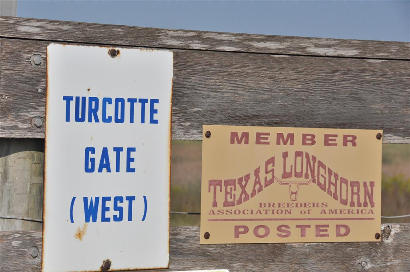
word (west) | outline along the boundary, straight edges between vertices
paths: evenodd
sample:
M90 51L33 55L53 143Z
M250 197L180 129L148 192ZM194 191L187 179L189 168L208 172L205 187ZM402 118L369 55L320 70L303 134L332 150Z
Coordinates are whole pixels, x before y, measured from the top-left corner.
M84 217L84 222L88 223L93 222L112 222L133 221L137 220L133 212L135 204L136 196L123 196L108 196L82 197ZM76 197L73 197L70 208L70 213L71 223L74 223L73 216L74 205ZM145 221L146 216L147 212L147 200L146 196L143 196L144 206L144 210L143 214L142 221Z

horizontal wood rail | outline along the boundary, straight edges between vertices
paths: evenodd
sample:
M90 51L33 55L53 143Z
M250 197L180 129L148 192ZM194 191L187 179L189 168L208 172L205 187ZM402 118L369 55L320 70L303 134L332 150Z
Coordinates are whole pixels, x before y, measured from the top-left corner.
M170 248L170 267L167 271L198 269L228 269L232 272L255 271L372 271L410 271L410 224L390 224L383 226L381 242L358 243L315 243L305 244L301 243L293 244L240 244L218 245L199 245L199 227L175 227L171 229ZM41 255L41 232L25 231L14 231L12 232L0 232L0 271L40 271Z
M0 17L0 137L21 138L44 138L44 112L46 93L46 46L52 42L72 43L93 45L162 48L174 50L173 139L201 140L201 125L207 124L318 127L384 129L384 143L410 143L410 47L410 43L305 38L158 29L6 17Z
M227 52L240 52L264 54L280 54L302 56L316 56L343 57L365 59L377 59L410 60L410 48L407 43L400 42L335 39L286 36L258 35L253 34L182 30L175 30L118 25L73 22L11 17L1 17L0 22L0 36L6 38L14 38L34 40L69 42L105 45L126 46L136 46L154 48L181 49L193 50Z

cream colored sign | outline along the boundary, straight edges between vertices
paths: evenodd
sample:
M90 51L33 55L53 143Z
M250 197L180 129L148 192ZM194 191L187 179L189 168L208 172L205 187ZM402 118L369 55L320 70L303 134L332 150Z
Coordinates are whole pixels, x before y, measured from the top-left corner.
M331 242L379 241L381 206L381 178L382 130L325 129L269 127L223 126L203 126L201 208L201 244L238 243Z

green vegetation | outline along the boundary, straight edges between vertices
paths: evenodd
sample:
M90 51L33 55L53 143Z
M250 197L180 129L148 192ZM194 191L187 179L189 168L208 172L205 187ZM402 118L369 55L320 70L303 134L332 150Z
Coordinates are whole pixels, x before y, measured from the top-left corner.
M409 163L408 167L410 167L410 145L404 144L384 144L383 147L383 155L382 159L383 165L387 165L395 163L400 163L405 162Z
M382 191L386 193L390 193L396 191L404 193L409 193L410 195L410 178L406 177L402 174L400 174L390 177L383 175L382 180Z
M196 212L200 212L200 199L201 195L200 190L200 180L198 180L192 184L178 185L171 186L171 203L172 211Z
M383 147L383 157L382 194L382 215L388 216L395 215L410 214L410 145L404 144L385 144ZM410 218L404 218L402 219L383 219L382 222L410 222Z
M383 175L382 182L382 215L388 216L395 215L410 214L410 177L406 177L402 174L398 174L393 176L389 176ZM403 218L401 219L383 219L382 222L410 222L410 218Z

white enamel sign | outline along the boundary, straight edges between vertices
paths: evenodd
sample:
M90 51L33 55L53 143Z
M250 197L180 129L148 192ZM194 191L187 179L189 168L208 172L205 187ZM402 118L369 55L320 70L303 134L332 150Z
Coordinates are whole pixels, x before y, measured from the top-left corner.
M170 51L79 46L52 44L47 47L47 79L46 156L44 201L43 258L42 271L97 271L168 267L169 257L169 208L171 95L173 71L173 55Z

